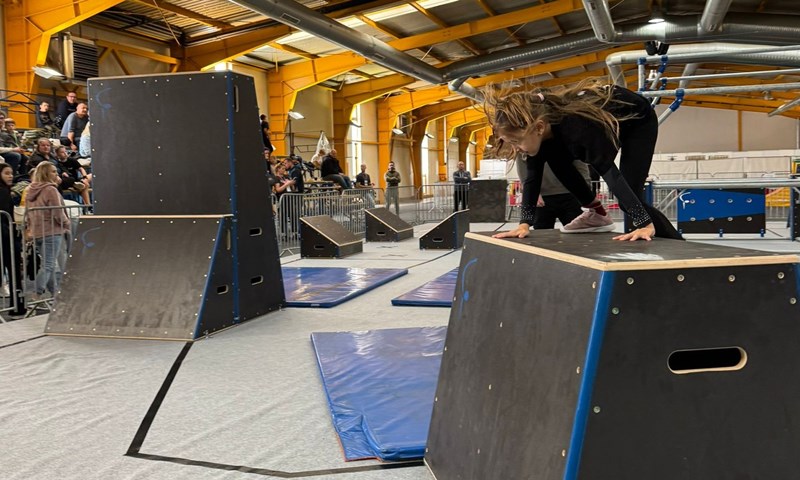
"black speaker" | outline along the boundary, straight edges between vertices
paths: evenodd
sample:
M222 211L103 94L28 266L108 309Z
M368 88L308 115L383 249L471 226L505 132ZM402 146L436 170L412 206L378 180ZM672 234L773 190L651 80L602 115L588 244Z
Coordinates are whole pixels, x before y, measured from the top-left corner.
M366 241L377 242L383 242L388 241L395 242L413 237L413 227L402 219L385 208L379 207L365 210Z
M459 249L463 244L464 236L469 230L470 219L469 214L470 210L468 209L453 213L438 224L431 230L420 238L420 249Z
M304 217L300 219L301 257L328 258L341 258L363 251L363 244L360 238L343 227L329 216L322 215L320 216Z

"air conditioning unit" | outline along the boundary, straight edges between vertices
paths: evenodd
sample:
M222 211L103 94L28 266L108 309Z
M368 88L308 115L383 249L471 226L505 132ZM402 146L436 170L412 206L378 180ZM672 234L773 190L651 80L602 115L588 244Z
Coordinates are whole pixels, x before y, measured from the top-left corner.
M72 36L68 31L52 36L47 57L47 66L62 73L67 82L84 84L90 78L99 76L98 65L98 49L93 41Z

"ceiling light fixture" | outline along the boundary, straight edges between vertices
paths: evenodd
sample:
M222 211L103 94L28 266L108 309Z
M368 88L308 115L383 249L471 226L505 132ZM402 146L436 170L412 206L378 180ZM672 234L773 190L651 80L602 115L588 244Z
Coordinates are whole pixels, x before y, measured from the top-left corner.
M665 22L665 19L662 13L659 9L654 9L650 19L649 18L648 23L654 24L663 23Z
M396 127L392 129L393 134L402 135L405 133L401 129Z
M62 80L66 78L64 74L50 67L42 66L34 66L33 70L35 74L45 79Z
M300 120L305 118L303 114L299 112L291 110L286 114L292 119L295 120Z

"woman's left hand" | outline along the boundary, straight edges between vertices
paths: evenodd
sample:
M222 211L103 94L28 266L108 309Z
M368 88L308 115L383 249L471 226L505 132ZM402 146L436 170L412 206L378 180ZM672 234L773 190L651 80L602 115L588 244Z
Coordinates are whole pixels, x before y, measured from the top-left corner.
M655 235L655 229L652 223L645 226L635 230L626 234L620 235L613 238L614 240L627 241L635 241L641 239L643 239L650 242Z

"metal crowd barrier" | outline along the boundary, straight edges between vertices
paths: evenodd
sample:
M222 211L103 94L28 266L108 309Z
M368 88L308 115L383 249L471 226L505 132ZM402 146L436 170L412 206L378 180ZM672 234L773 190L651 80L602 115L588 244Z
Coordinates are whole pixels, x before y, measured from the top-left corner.
M365 223L364 210L380 206L379 200L383 195L379 189L368 188L347 189L340 193L336 191L301 194L297 193L286 193L280 196L275 214L275 223L281 254L288 251L294 253L300 248L300 240L299 233L301 217L308 216L328 215L351 232L358 235L365 233Z
M4 211L0 211L0 222L3 226L0 230L0 247L2 251L0 257L0 277L2 277L2 289L0 289L0 298L2 302L0 312L4 313L24 310L24 305L20 305L23 299L13 293L22 290L21 283L23 275L21 268L22 263L21 250L21 240L18 234L18 230L11 215ZM5 323L5 319L0 315L0 323Z
M35 207L26 209L20 218L15 219L6 212L0 211L0 220L2 224L0 231L1 242L0 269L3 287L0 291L0 313L12 315L33 315L40 309L50 311L54 294L58 291L58 286L66 269L68 254L77 226L78 220L85 207L77 204L57 207ZM41 215L44 231L53 231L60 216L52 212L63 211L69 218L69 233L39 238L32 238L27 235L29 225ZM37 282L41 292L37 293ZM6 321L0 316L0 322Z

